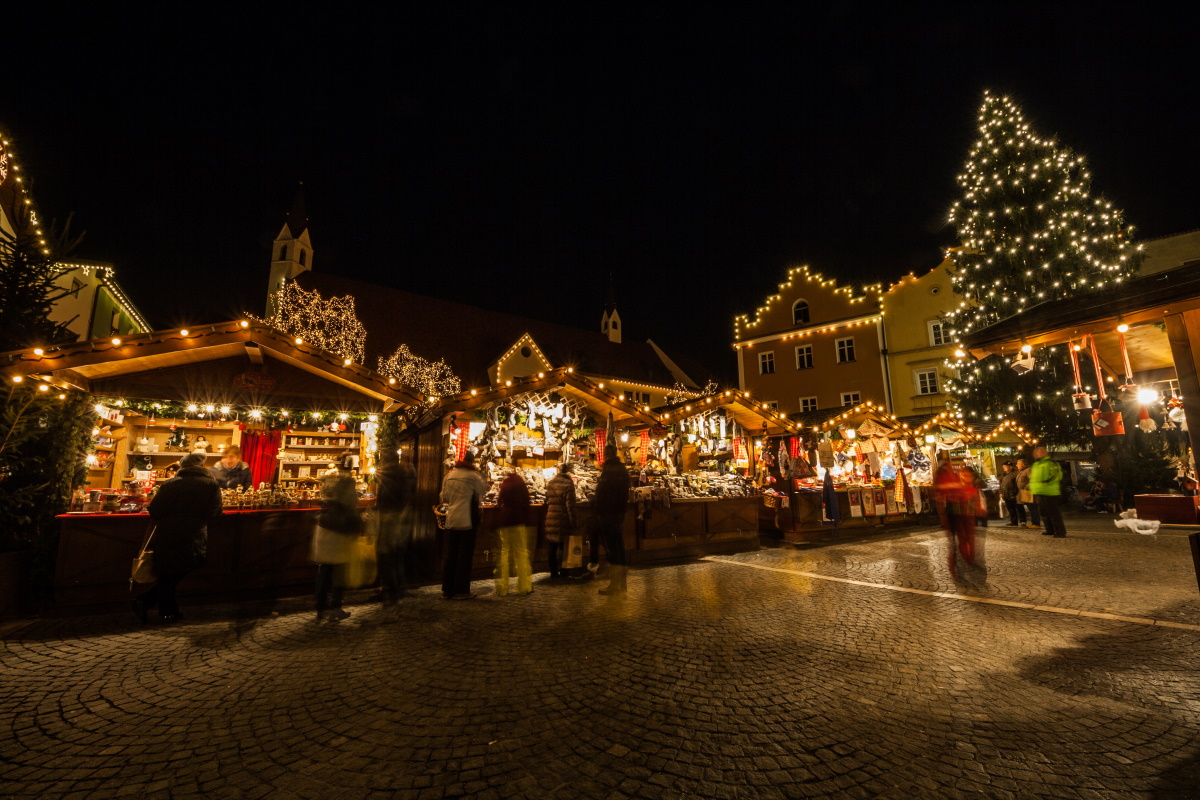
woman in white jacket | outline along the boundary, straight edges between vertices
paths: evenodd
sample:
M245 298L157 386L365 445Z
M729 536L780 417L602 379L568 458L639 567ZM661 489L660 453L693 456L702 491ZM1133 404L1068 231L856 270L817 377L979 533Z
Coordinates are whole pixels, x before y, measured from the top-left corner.
M448 549L443 578L443 596L447 599L470 599L476 595L470 591L471 568L479 517L479 506L488 489L487 485L476 469L473 454L468 451L446 476L443 482L440 501L447 506L445 526L448 540Z

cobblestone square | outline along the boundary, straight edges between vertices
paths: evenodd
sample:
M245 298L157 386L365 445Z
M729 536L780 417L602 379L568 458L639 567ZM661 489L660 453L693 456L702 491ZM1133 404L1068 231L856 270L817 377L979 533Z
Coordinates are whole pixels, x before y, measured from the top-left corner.
M1200 598L1184 528L1144 537L1115 530L1109 517L1068 516L1069 538L1051 539L1025 529L988 528L986 576L977 571L956 584L946 573L945 537L934 528L891 529L812 546L767 547L756 552L632 570L627 598L602 598L597 585L536 584L532 596L497 598L484 581L474 602L445 602L431 586L404 602L392 621L375 605L358 602L343 623L316 623L305 602L184 608L189 618L174 627L138 626L131 614L20 621L0 627L0 794L5 797L424 798L1139 798L1200 798Z

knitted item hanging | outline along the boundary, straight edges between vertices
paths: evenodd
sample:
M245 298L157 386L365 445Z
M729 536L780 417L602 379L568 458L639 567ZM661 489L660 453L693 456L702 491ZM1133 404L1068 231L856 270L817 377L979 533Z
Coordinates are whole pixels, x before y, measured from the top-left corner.
M604 465L604 452L607 440L607 431L602 429L597 428L594 433L596 444L597 465Z
M647 462L649 453L650 434L649 430L643 430L640 434L639 456L640 464L644 466Z

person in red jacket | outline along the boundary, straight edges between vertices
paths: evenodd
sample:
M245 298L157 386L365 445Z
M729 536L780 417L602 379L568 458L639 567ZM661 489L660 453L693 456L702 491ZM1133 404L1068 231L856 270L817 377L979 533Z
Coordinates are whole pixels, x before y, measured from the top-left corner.
M517 576L517 595L522 596L532 593L532 572L529 549L529 535L528 516L531 503L528 486L519 472L514 471L506 477L500 486L497 513L497 534L499 541L498 562L496 572L496 595L507 596L510 579L510 560Z

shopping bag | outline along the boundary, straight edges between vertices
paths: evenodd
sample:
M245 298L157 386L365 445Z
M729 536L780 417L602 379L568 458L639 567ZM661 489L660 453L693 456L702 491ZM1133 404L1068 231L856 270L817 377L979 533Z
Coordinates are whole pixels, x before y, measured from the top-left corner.
M581 567L584 566L584 541L582 536L568 536L561 566L568 569Z
M142 584L148 584L153 583L157 580L157 576L154 565L154 551L147 549L155 529L152 525L136 557L132 561L130 585L135 583Z
M1093 432L1095 436L1123 435L1125 431L1122 413L1112 410L1112 404L1106 398L1104 402L1108 403L1109 411L1103 411L1098 408L1093 410L1092 415Z
M349 558L345 566L345 588L357 588L373 584L376 578L377 566L374 543L366 536L359 536L353 542L350 548Z

